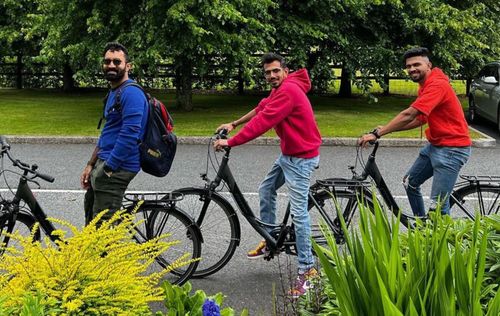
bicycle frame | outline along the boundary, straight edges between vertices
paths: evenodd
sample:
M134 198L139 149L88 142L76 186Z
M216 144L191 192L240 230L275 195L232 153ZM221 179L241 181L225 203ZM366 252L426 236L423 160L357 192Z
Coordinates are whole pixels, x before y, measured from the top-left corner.
M379 146L379 142L375 142L374 147L365 165L365 167L360 177L355 174L354 173L353 180L364 181L369 177L373 179L379 192L387 206L391 209L392 213L396 216L400 215L400 220L407 228L409 224L409 216L404 214L395 200L380 171L375 161L375 157Z
M22 200L29 206L30 212L35 218L38 223L39 223L41 228L49 238L53 241L59 240L60 238L56 236L52 235L52 233L55 229L54 225L48 220L46 214L34 196L32 191L28 184L28 181L25 173L20 179L15 196L12 202L15 208L12 215L12 216L16 217L20 210L19 206ZM15 218L12 222L11 220L12 226L15 222ZM13 227L9 227L10 231Z
M228 164L231 148L229 147L224 148L225 152L218 170L217 173L216 178L207 185L207 189L212 193L219 186L222 180L228 185L229 190L233 197L242 214L254 229L266 240L266 244L269 249L273 251L277 250L282 246L289 231L288 227L286 224L290 216L290 211L288 207L281 224L274 224L266 223L256 217L239 188L233 176ZM265 226L275 228L280 228L278 238L275 239L264 227ZM197 221L198 225L202 222L205 215L202 211Z

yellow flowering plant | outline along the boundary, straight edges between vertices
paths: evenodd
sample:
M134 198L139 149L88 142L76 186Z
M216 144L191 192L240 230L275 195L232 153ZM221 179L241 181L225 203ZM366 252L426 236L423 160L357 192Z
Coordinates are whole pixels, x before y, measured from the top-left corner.
M97 225L103 213L99 214L89 225L80 230L69 223L55 219L50 220L70 229L72 237L67 237L65 231L59 229L55 232L61 240L53 244L47 237L40 242L33 243L30 236L12 235L21 247L7 248L5 253L0 259L0 310L1 314L20 315L27 300L36 298L37 305L44 308L44 315L151 315L148 303L155 301L160 301L164 298L162 289L158 286L160 279L169 269L152 273L145 272L157 256L164 252L178 241L166 241L167 236L161 236L143 243L138 243L133 240L134 228L141 223L135 222L134 215L121 211L115 213L110 220ZM184 255L172 264L176 266L188 263Z

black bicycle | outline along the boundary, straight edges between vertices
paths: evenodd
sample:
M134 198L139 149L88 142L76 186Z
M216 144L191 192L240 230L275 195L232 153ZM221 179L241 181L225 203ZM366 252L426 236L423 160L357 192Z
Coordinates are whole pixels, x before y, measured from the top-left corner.
M237 213L229 201L220 192L221 188L227 187L241 213L255 231L265 239L268 250L265 259L270 260L277 254L282 252L293 255L297 254L295 239L294 226L291 220L290 205L288 205L280 224L266 223L257 218L239 188L229 167L229 161L231 148L226 147L220 164L216 167L210 151L212 139L210 139L207 157L207 172L200 175L206 184L202 187L190 187L174 190L183 194L184 198L177 205L195 219L203 235L203 245L202 260L192 277L205 277L218 271L228 263L240 242L241 236L240 224ZM335 191L336 187L332 187L330 181L319 181L311 186L309 194L309 210L311 219L312 237L317 243L323 244L327 243L320 229L321 223L325 223L331 229L337 233L340 243L342 231L336 211L334 197L340 202L351 195L346 196L343 191ZM207 176L209 160L216 171L216 176L214 180L210 180ZM368 183L345 181L345 185L352 187L360 185L364 187ZM215 138L226 138L226 131L216 134ZM349 222L351 218L349 214L345 214Z
M271 259L276 254L283 251L289 254L296 254L294 229L293 224L288 224L290 217L289 204L281 224L274 225L263 222L255 216L237 185L229 167L230 148L226 148L220 165L215 166L209 152L207 156L207 167L210 160L217 173L213 181L208 178L206 173L200 174L205 183L204 187L191 187L175 190L185 196L177 205L195 219L203 235L203 259L193 277L205 277L218 271L228 263L240 242L241 234L238 216L231 204L219 191L219 186L224 182L242 214L250 224L266 241L269 251L267 259ZM312 238L319 244L324 244L325 240L320 226L323 222L330 228L338 243L344 242L345 238L341 223L340 213L347 226L358 219L356 214L362 203L373 212L375 203L372 191L373 187L377 188L379 195L392 213L396 216L400 216L400 221L407 227L412 226L417 217L403 213L385 182L374 159L380 143L376 142L366 164L362 158L362 149L357 147L356 162L361 161L363 171L359 175L356 170L358 164L349 167L353 175L351 179L341 178L329 178L316 181L309 189L309 212L311 219ZM462 176L463 182L458 183L451 197L452 213L457 217L474 218L475 211L480 211L484 215L494 214L499 212L500 177ZM267 233L266 226L273 229L271 233ZM216 137L226 137L225 134L217 134Z
M366 162L363 161L360 147L357 148L356 163L360 162L362 166L363 170L360 175L356 171L356 166L349 167L352 173L352 179L348 180L344 179L331 179L326 181L337 187L334 191L336 196L340 191L345 198L345 203L339 204L344 214L353 214L358 205L361 195L365 204L373 211L373 196L370 191L370 187L375 187L384 202L381 206L386 206L396 216L400 215L400 220L406 227L410 227L418 217L406 214L402 211L391 192L384 179L375 161L375 159L379 145L378 141L373 143L373 149ZM456 183L454 189L450 195L450 213L451 217L456 219L463 218L473 220L477 214L482 216L486 216L499 213L500 207L500 176L486 176L460 175L462 180ZM348 181L359 184L355 186L344 185L345 181ZM369 186L363 185L369 177L371 181ZM340 188L337 184L341 184Z
M59 238L52 234L55 229L54 225L48 220L46 214L36 199L30 187L30 183L40 187L36 179L40 179L50 182L54 181L53 177L39 172L36 164L31 165L14 158L10 152L10 146L4 136L0 136L1 156L0 174L3 178L13 198L9 199L0 194L0 246L7 247L12 241L9 235L16 231L26 236L33 232L34 241L40 241L42 232L54 242ZM172 193L152 193L126 194L123 207L129 212L137 208L137 204L142 201L135 214L138 224L134 237L137 242L143 242L164 234L170 234L169 240L180 242L173 246L155 259L156 266L151 269L165 269L175 260L186 253L190 254L188 259L199 259L201 254L201 233L197 226L190 217L177 207L176 203L183 198L181 193L170 192ZM199 261L194 261L188 265L175 269L164 277L169 281L176 284L182 284L188 280L197 267ZM7 172L19 176L19 182L15 190L9 186L6 176ZM22 173L4 168L4 162L5 156L11 161L14 167L20 169ZM33 231L35 223L39 223L38 229ZM6 249L0 248L0 256Z

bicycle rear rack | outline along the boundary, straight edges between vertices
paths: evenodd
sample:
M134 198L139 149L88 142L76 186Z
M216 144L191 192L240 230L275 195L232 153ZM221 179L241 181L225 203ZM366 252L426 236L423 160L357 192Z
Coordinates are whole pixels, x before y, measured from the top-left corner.
M482 183L487 183L500 185L500 176L494 175L493 176L487 175L460 175L460 178L470 183L477 183L481 182Z
M183 199L184 195L182 193L175 191L171 191L169 192L149 192L129 193L125 194L124 199L128 201L135 202L142 200L146 202L160 202L164 203L166 202L175 203Z
M364 181L348 179L338 178L328 178L330 179L326 179L318 180L316 182L317 184L323 187L346 187L350 188L365 187L370 187L372 182L368 181Z

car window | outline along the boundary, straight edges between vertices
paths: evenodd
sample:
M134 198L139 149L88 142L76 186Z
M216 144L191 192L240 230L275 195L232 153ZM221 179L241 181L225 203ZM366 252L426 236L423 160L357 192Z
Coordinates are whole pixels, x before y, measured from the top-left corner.
M499 80L498 66L496 65L488 65L482 69L479 74L479 78L483 79L486 77L494 76L497 81Z

